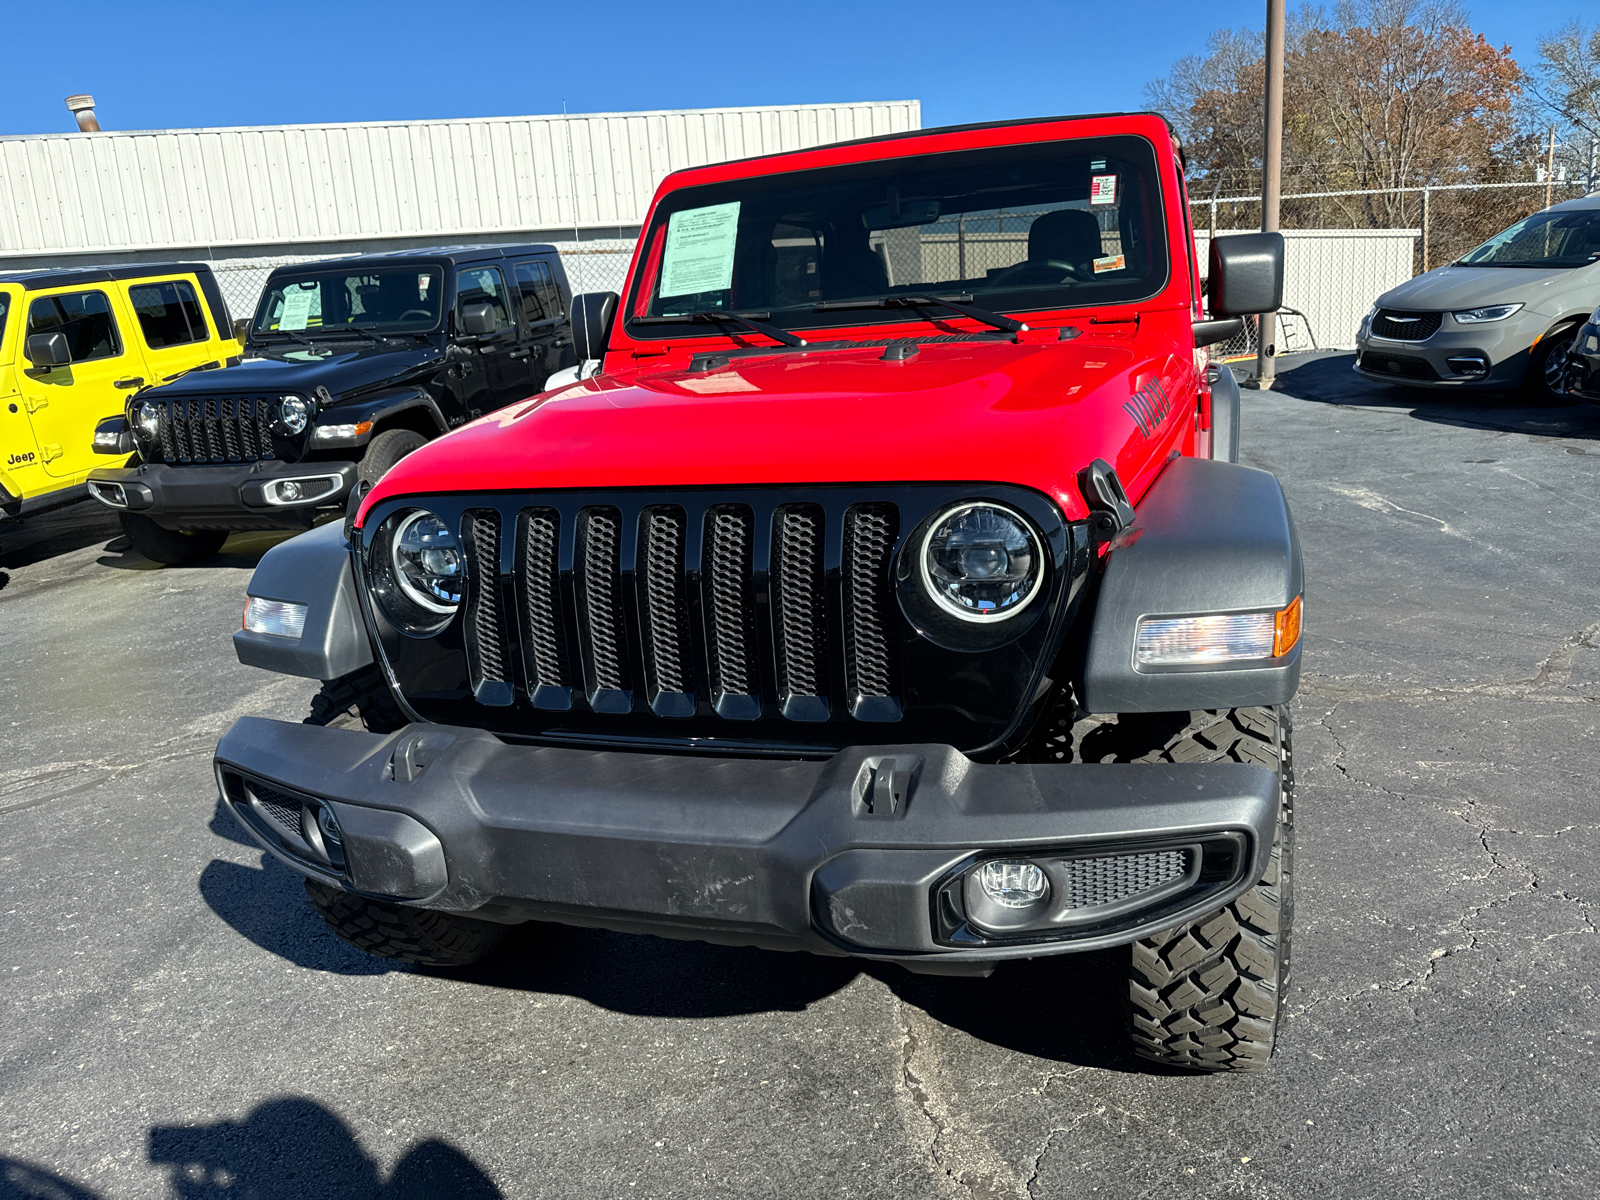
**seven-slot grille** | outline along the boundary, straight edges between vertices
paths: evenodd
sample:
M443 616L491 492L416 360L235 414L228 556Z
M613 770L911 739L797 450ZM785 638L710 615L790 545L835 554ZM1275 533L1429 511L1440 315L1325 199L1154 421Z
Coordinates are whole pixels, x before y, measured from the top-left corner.
M651 712L660 717L693 717L702 703L725 720L755 720L774 712L795 721L826 721L835 709L864 720L894 720L900 716L900 674L890 566L900 529L898 508L890 502L867 502L841 507L831 519L819 503L722 503L714 498L687 504L647 504L629 512L601 502L567 510L535 505L512 511L471 508L461 517L469 577L464 629L472 693L483 703L511 704L513 686L539 710L568 710L577 694L595 713Z
M1370 329L1371 336L1393 340L1420 341L1427 339L1437 332L1442 322L1442 312L1406 312L1381 308L1373 318Z
M151 398L160 413L156 449L167 463L203 463L248 462L275 458L271 429L275 399L263 396Z

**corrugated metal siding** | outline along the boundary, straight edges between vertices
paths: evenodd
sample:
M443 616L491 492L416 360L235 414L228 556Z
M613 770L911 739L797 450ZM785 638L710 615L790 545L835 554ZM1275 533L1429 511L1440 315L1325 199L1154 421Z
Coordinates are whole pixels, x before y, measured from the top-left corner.
M446 237L525 230L625 227L640 224L654 189L668 172L684 167L920 128L919 101L339 125L70 134L0 138L0 257L57 252L82 253L317 242L385 237Z

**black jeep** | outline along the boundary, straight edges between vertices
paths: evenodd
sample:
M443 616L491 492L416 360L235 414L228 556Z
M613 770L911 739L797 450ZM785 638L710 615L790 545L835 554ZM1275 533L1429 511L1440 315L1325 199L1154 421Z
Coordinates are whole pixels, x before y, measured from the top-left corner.
M133 394L123 415L102 423L95 434L96 451L131 456L123 466L94 470L87 481L92 496L118 511L133 549L167 565L196 562L217 552L232 530L308 530L323 513L340 510L357 481L374 482L400 459L426 441L483 414L541 391L550 374L574 364L567 279L554 246L532 245L445 248L355 257L279 268L269 277L253 320L238 330L244 357L219 370L190 371Z

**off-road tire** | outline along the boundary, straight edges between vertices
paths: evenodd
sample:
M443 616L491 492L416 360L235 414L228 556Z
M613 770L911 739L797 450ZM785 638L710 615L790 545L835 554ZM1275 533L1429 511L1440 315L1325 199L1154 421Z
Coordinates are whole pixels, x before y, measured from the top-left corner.
M390 469L403 458L426 443L426 439L420 434L410 429L389 429L373 437L357 466L357 488L374 485Z
M409 721L397 704L379 666L372 664L337 679L323 682L321 690L313 697L310 714L301 723L334 727L363 728L372 733L386 734L404 727Z
M147 517L134 513L118 513L122 530L134 550L151 561L174 566L189 565L214 556L227 540L229 533L221 530L175 531L163 528Z
M1528 403L1545 406L1570 405L1577 399L1565 390L1567 375L1567 354L1575 342L1581 326L1579 322L1553 331L1540 340L1530 353L1522 389L1523 396Z
M355 895L308 878L304 885L312 904L337 937L372 955L423 965L449 967L470 965L485 958L502 943L510 929L506 926L443 912L412 908Z

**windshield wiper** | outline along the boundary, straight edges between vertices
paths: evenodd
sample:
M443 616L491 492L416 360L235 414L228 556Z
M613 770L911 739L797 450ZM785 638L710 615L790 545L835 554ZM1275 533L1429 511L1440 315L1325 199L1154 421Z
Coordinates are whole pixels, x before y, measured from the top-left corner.
M279 329L265 331L257 336L279 336L286 337L309 347L315 348L315 343L295 331Z
M770 312L762 311L744 314L715 310L708 310L678 315L633 317L631 323L644 325L679 324L683 323L732 324L769 337L787 346L803 347L809 344L803 339L786 331L765 323L771 316Z
M1028 330L1027 325L1012 318L970 305L971 295L940 297L918 295L885 296L871 300L855 300L823 302L813 306L813 311L820 312L866 309L883 309L906 308L922 310L934 307L945 308L1004 332L1018 332Z
M389 340L388 336L380 335L365 327L351 325L343 326L322 327L321 332L346 333L356 333L374 342L386 345Z

